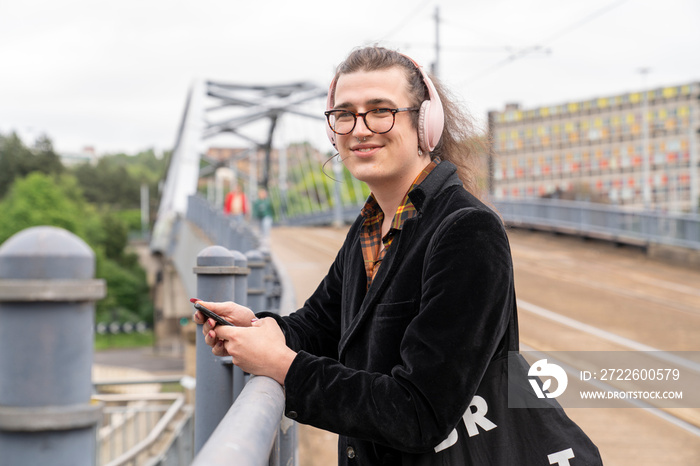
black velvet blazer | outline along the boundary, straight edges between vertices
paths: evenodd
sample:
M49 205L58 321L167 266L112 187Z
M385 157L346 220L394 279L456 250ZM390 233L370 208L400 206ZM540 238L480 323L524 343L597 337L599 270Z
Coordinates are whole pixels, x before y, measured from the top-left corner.
M419 214L407 222L392 243L368 291L359 237L363 217L357 217L325 279L301 309L286 318L276 317L285 334L288 346L298 352L285 379L286 415L294 420L339 434L339 464L410 464L414 455L430 455L437 444L446 439L465 412L491 360L508 352L503 337L514 309L513 272L508 240L500 218L462 187L454 165L444 160L409 195Z

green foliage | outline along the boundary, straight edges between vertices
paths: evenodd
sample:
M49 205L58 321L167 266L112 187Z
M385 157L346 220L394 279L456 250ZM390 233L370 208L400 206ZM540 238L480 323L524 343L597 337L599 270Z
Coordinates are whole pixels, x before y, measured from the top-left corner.
M137 264L123 265L102 255L98 255L96 276L105 279L107 283L108 295L102 300L97 303L96 316L96 321L100 322L117 321L122 322L129 321L133 322L142 320L152 322L153 309L149 294L145 273Z
M6 198L0 204L0 215L3 220L0 224L0 243L19 231L33 226L46 225L51 225L63 228L72 232L90 243L88 233L93 225L89 226L90 216L94 214L94 210L84 202L74 178L67 176L59 176L51 177L35 171L26 177L15 182Z
M142 333L120 334L107 334L103 335L97 334L95 336L95 350L102 350L112 348L122 348L141 347L152 346L154 342L154 336L152 331Z
M27 148L15 132L7 136L0 134L0 199L6 194L15 178L23 177L33 172L39 172L47 174L59 174L64 171L58 155L54 152L52 143L48 137L42 136L37 140L34 148Z
M99 205L110 205L117 209L138 207L140 202L140 186L137 180L133 179L129 174L126 167L115 164L109 159L101 158L95 166L88 164L81 164L74 169L74 173L83 189L87 200L92 203Z
M100 158L96 165L84 164L74 167L73 171L84 191L86 200L92 203L117 209L140 209L141 201L141 186L146 185L149 189L149 207L153 210L157 207L158 183L162 178L165 171L165 161L156 157L152 149L133 156L122 154L107 155ZM140 230L140 222L136 229Z
M135 321L140 320L151 321L153 312L145 273L139 265L135 254L127 254L125 250L127 245L127 224L117 215L105 210L101 212L85 201L75 178L69 175L51 176L35 172L22 179L16 180L7 196L0 203L0 244L18 231L34 226L45 225L57 226L72 232L83 239L96 253L96 276L107 281L107 297L97 303L97 320Z
M314 152L308 144L291 145L288 152L292 161L288 170L288 179L289 185L286 192L282 193L277 186L270 186L270 194L273 205L273 209L278 216L282 213L286 216L291 217L329 210L333 207L335 200L335 190L338 188L342 205L362 204L369 195L369 189L365 184L354 179L348 170L343 165L339 176L334 172L332 163L323 164L328 156L322 157Z
M106 257L110 259L117 260L123 255L128 243L128 235L127 226L117 215L107 212L101 215L101 220L103 235L101 244L104 249Z
M138 231L142 228L141 221L141 213L140 209L128 209L114 212L114 213L126 226L129 231Z

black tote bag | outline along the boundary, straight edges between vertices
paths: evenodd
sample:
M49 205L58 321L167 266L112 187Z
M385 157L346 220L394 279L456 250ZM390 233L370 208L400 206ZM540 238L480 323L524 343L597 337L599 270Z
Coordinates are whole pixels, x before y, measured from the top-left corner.
M435 448L433 452L417 456L405 454L403 464L418 466L439 465L494 466L599 466L602 462L598 449L584 432L569 418L556 400L547 398L537 400L537 407L525 408L509 408L509 396L514 400L533 399L534 393L528 381L529 365L519 352L517 312L514 308L505 337L508 344L509 356L505 355L492 360L466 413L447 439Z

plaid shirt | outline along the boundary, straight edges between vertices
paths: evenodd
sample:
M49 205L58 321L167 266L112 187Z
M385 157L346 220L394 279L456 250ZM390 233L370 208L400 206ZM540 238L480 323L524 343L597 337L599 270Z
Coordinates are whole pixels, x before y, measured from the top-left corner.
M421 171L408 190L394 216L388 233L382 238L381 229L384 219L384 214L372 193L361 211L361 215L365 217L360 234L361 247L364 260L368 289L377 272L387 250L395 237L401 230L405 221L416 216L417 212L408 195L415 187L419 185L440 162L440 157L436 157ZM384 243L384 249L380 251L380 242Z

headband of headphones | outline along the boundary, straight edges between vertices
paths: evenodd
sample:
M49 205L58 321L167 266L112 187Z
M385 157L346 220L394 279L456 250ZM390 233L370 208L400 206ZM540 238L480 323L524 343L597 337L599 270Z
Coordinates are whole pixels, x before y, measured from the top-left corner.
M424 82L428 90L429 99L422 102L419 113L418 128L419 146L424 153L429 153L436 147L440 139L444 125L444 111L440 98L432 81L422 67L409 57L405 55L400 54L412 62L421 75ZM338 75L333 78L329 88L326 105L326 110L331 110L337 83ZM336 135L328 126L326 130L329 139L334 148L336 145Z

